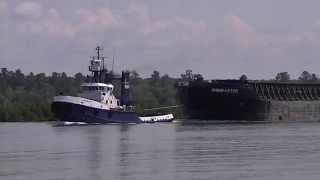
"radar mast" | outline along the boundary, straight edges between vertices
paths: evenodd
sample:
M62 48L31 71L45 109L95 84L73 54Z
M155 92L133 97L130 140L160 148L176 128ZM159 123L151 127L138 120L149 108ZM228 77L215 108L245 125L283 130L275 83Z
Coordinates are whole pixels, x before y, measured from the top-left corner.
M92 72L93 77L92 81L96 83L102 82L102 78L105 70L104 63L104 61L105 57L103 57L101 52L103 49L99 46L97 46L95 50L96 50L97 54L97 56L93 56L90 62L89 71Z

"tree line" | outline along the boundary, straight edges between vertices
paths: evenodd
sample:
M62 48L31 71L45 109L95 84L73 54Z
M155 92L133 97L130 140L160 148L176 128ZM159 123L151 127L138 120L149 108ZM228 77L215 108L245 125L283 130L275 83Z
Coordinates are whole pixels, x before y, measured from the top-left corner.
M292 79L289 73L287 72L281 72L277 73L275 77L272 79L266 81L284 82L302 83L318 83L320 82L320 78L318 78L317 74L308 72L309 71L303 71L300 76L296 79ZM248 79L247 75L244 74L239 77L239 80L248 80Z
M281 72L277 74L274 80L277 81L283 82L290 81L306 82L307 84L307 82L311 83L314 82L318 82L320 80L316 74L315 73L311 73L307 71L303 71L299 77L297 78L299 79L291 79L290 74L287 72Z

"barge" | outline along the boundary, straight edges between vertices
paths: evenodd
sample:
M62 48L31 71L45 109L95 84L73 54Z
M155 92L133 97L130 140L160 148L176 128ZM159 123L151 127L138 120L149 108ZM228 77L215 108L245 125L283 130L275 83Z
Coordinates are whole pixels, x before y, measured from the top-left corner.
M320 83L305 83L290 81L286 82L268 81L231 80L217 80L207 81L200 79L194 79L187 81L182 81L177 84L178 94L178 98L183 105L183 111L187 119L214 120L255 121L320 121Z

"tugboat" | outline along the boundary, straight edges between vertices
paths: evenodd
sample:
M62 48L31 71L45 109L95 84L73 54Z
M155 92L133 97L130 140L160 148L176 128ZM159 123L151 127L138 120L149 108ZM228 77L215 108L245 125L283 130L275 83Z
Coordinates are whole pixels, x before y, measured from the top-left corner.
M98 46L96 49L98 55L91 58L89 70L92 74L90 82L81 84L81 92L76 96L67 96L63 95L55 96L51 106L54 117L59 123L66 124L76 124L80 125L85 124L99 124L122 123L135 123L133 124L142 123L165 122L171 122L174 118L172 114L158 115L155 116L141 117L134 111L134 107L130 99L129 72L122 71L121 80L121 96L118 100L114 94L114 85L111 83L112 79L118 79L114 76L112 71L108 72L104 63L105 58L101 54L102 48Z

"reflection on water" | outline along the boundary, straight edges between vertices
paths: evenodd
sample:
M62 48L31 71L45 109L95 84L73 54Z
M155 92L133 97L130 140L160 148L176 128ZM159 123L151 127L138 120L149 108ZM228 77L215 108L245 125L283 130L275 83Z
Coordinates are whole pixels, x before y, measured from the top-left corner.
M0 180L10 180L30 179L39 180L47 179L58 180L62 179L79 180L94 179L98 180L107 179L117 179L121 180L132 179L201 179L205 180L214 179L307 179L320 179L320 123L258 123L252 124L248 123L236 124L210 123L179 123L157 124L127 125L93 126L56 127L43 123L0 123Z

